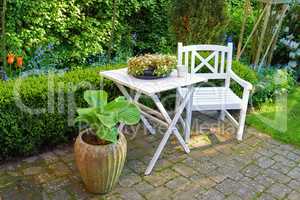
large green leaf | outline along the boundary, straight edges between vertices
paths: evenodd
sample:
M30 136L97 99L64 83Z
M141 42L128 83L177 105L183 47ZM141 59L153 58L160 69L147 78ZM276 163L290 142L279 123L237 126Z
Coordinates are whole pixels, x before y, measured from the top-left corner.
M118 97L113 101L107 104L104 108L105 112L113 112L117 115L117 119L119 123L120 122L130 125L137 124L140 119L140 113L137 107L132 103L131 103L128 101L123 97Z
M101 128L97 130L96 134L100 139L114 143L114 144L118 142L117 141L118 132L116 128L109 129L107 128Z
M131 104L131 103L127 105L126 109L121 110L118 114L118 120L123 123L128 125L132 125L138 123L140 119L140 112L137 107L133 104Z
M109 103L104 107L104 111L107 112L112 112L119 113L121 110L126 109L129 104L129 102L123 97L119 97Z
M78 107L77 112L79 115L84 115L88 114L89 115L93 113L95 113L96 109L94 108L79 108Z
M117 122L116 117L113 113L108 113L106 114L98 114L96 115L98 119L102 122L104 126L108 128L112 128L112 127L116 126Z
M77 122L82 122L90 124L97 123L96 110L95 108L80 108L78 109L77 110L77 111L79 115L75 120Z
M99 91L95 90L87 90L89 91L85 91L84 96L85 101L92 107L99 107L101 109L107 104L107 100L108 96L106 92L102 90Z
M88 123L89 127L96 130L96 134L100 139L111 142L116 143L118 134L116 126L119 122L129 125L137 124L140 119L140 113L138 109L134 104L129 102L123 97L119 97L107 104L107 93L104 91L95 91L89 90L84 93L84 98L90 106L90 108L81 108L77 110L79 115L76 120L83 122Z

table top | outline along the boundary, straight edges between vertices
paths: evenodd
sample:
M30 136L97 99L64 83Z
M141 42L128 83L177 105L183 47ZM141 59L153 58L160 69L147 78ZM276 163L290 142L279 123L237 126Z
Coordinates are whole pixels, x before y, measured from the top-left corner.
M123 68L123 69L104 71L100 72L100 76L101 75L106 78L113 81L118 84L120 84L129 88L137 91L147 95L150 95L170 90L195 84L200 82L204 82L208 80L206 78L200 77L196 75L188 74L184 77L179 77L177 76L177 72L174 70L168 77L159 79L151 80L146 80L138 79L132 76L127 73L127 68Z

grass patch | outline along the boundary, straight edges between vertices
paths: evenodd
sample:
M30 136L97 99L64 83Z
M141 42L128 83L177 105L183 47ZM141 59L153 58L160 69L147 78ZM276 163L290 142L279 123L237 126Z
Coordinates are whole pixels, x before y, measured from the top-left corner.
M293 90L289 95L288 93L287 102L285 96L282 96L276 100L276 102L272 104L271 103L267 103L257 110L251 113L247 117L247 123L251 126L270 135L274 138L283 142L296 145L296 146L300 147L300 88L299 86Z

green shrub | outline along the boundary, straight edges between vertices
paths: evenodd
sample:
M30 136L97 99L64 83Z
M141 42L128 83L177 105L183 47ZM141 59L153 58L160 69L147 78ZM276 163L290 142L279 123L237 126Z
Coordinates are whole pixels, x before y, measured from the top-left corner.
M256 72L249 67L251 66L248 66L238 61L233 61L232 66L232 70L240 77L244 80L248 81L249 82L255 87L258 81L258 78ZM241 96L243 92L243 90L238 84L233 81L232 81L230 86L234 92Z
M256 85L255 90L253 96L253 103L257 105L258 103L258 105L265 102L271 102L275 99L276 95L279 95L290 92L294 87L295 85L295 81L293 73L285 69L281 69L267 68L269 69L264 69L259 75L259 81Z
M86 107L87 105L82 98L83 92L87 89L100 89L101 78L98 73L101 70L115 68L120 68L122 65L83 69L77 69L61 75L58 74L54 75L30 77L25 79L17 79L13 81L4 82L0 82L0 160L16 156L23 156L30 155L48 147L52 147L60 143L66 142L76 134L74 120L77 107ZM111 81L104 79L104 90L109 91L110 99L120 94ZM23 103L26 107L22 106Z
M270 68L264 69L258 74L248 66L241 63L237 61L233 61L232 70L239 76L243 79L251 83L254 87L251 93L250 101L253 106L259 106L265 102L273 102L276 96L290 92L294 88L295 84L295 79L293 74L291 71L284 69L278 69ZM232 90L240 96L242 95L243 89L236 83L232 80L231 85Z

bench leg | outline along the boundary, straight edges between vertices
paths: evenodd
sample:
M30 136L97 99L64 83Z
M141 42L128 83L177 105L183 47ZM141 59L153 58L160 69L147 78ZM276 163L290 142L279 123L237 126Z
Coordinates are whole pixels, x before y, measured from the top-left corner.
M219 117L221 121L224 121L225 119L225 110L221 110L220 112L220 116Z
M248 102L250 91L246 89L244 89L242 101L243 103L242 102L242 107L240 113L239 125L237 133L237 140L241 141L243 138L244 129L246 117L247 112Z
M247 110L241 109L240 114L239 125L237 133L237 140L242 141L243 137L245 122L246 118L246 114Z

